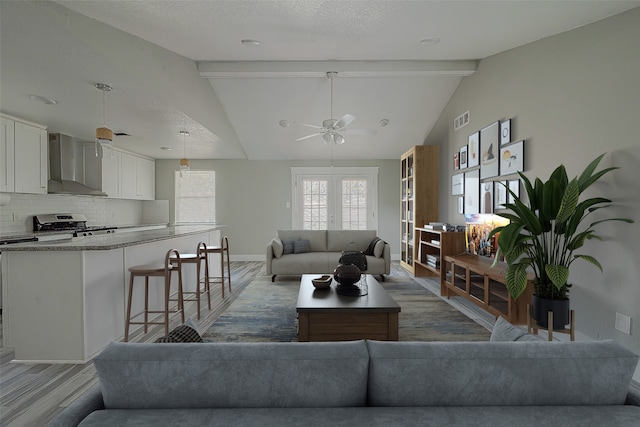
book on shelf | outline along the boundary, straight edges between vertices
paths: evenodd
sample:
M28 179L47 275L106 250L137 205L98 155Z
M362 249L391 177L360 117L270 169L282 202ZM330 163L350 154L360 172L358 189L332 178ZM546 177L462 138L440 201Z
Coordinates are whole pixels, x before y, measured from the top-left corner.
M431 240L431 243L435 245L440 245L440 241L438 240Z
M444 226L442 225L436 225L426 224L425 226L424 224L424 229L429 230L444 230Z
M426 257L427 261L430 262L435 262L433 263L439 262L439 257L429 254L427 254Z

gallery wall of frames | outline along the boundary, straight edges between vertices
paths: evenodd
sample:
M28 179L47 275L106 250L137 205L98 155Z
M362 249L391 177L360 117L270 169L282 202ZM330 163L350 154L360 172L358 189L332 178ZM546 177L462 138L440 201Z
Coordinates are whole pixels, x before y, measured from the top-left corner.
M490 214L505 208L505 204L513 202L514 195L519 198L520 190L520 180L517 173L525 171L524 152L525 140L512 140L512 118L501 121L497 121L469 135L467 144L460 148L453 156L453 173L451 181L451 195L457 197L457 213L462 214Z

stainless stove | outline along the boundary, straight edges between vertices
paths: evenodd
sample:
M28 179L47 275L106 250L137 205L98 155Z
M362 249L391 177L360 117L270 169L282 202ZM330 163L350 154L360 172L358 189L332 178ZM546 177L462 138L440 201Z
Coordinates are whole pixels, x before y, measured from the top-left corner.
M60 213L58 214L47 214L35 215L33 218L33 230L39 232L47 231L50 232L73 232L73 237L84 237L96 235L109 234L116 232L117 227L113 226L86 226L87 218L82 214L78 214Z

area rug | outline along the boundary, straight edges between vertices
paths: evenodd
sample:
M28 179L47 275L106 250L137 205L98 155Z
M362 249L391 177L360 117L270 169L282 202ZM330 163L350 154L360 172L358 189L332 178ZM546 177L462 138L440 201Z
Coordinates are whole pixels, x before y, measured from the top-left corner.
M299 287L299 280L271 282L270 277L264 276L254 280L245 287L237 298L225 312L224 311L203 335L203 340L211 342L286 342L297 341L296 312L296 305ZM488 341L490 334L488 330L467 317L416 282L409 278L392 276L380 283L401 307L399 318L399 341Z

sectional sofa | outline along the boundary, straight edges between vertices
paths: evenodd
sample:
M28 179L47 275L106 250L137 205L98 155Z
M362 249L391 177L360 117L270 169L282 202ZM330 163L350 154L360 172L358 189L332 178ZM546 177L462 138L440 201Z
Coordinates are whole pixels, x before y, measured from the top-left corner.
M390 274L390 267L391 257L389 244L379 239L375 230L277 230L277 236L266 246L266 266L267 274L272 276L272 282L279 275L325 274L332 273L337 265L343 251L362 251L366 253L367 265L366 274L379 275L383 281L385 275Z
M640 394L628 389L639 357L611 341L577 342L404 342L352 341L316 343L111 343L94 361L100 383L60 413L50 426L208 426L389 426L561 426L638 426L640 421Z

